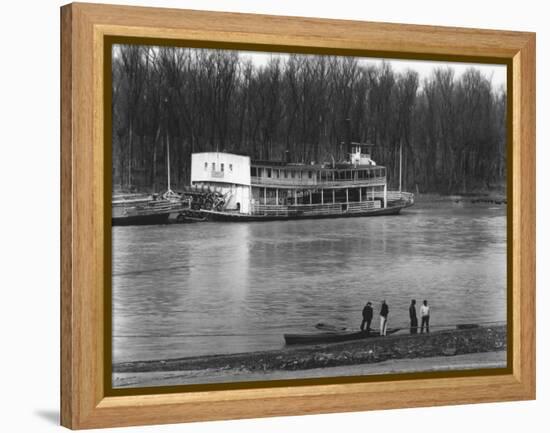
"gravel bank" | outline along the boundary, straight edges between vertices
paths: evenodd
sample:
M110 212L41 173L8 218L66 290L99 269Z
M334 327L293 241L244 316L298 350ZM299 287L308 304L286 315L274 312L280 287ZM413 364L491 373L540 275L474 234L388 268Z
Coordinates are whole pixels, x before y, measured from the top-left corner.
M391 360L461 355L466 354L500 351L507 350L506 326L492 326L458 330L449 330L416 335L398 334L386 337L378 337L341 343L297 347L293 346L277 350L226 355L219 355L163 360L126 362L113 365L113 373L160 372L176 371L225 370L237 370L249 373L259 371L263 372L280 370L291 371L362 364L370 364Z

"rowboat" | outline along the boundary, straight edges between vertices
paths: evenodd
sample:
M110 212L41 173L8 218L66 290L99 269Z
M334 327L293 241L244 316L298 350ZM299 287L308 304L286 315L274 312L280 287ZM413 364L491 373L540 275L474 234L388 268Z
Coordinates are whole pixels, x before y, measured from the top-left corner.
M284 334L285 343L288 345L301 344L316 344L340 342L360 339L380 337L378 330L373 329L369 332L363 331L351 331L329 332L306 333L302 334ZM391 328L386 331L386 335L390 335L400 330L400 328Z

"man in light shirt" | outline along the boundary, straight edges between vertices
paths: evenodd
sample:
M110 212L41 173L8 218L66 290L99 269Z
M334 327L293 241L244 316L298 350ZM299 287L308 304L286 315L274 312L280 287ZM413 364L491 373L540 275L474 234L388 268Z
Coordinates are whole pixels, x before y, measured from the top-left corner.
M429 328L430 308L427 301L428 300L424 300L422 305L420 309L421 321L421 333L425 332L424 331L424 326L426 326L426 332L429 333Z

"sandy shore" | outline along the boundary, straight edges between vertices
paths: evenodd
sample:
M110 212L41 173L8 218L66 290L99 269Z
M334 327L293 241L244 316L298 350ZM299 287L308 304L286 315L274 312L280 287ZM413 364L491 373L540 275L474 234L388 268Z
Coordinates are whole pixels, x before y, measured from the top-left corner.
M506 368L506 351L498 351L496 352L477 353L451 356L442 356L427 358L402 359L385 361L374 364L366 364L331 367L292 371L281 370L265 372L261 371L251 372L236 369L228 370L211 369L176 372L113 373L113 384L114 388L156 386L253 381L277 380L307 378L374 375L397 373L426 372L494 368Z

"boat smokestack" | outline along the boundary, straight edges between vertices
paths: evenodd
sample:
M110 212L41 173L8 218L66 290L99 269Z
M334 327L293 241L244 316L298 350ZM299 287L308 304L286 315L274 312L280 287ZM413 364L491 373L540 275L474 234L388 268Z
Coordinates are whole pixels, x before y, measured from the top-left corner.
M290 163L291 162L290 157L290 152L287 148L287 150L285 150L284 155L284 160L286 163Z
M352 152L351 146L352 142L351 131L351 119L346 117L345 122L345 144L346 148L345 150L348 155Z

